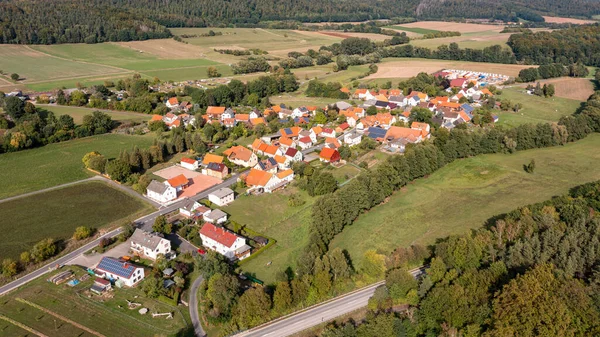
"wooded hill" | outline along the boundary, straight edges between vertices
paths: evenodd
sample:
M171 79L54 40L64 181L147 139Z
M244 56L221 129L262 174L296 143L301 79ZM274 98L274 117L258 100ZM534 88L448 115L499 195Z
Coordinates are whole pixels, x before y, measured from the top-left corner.
M109 4L101 0L84 1L80 0L49 0L42 3L31 0L0 0L0 43L22 43L45 44L83 42L90 43L109 41L127 41L169 37L171 33L164 27L199 27L224 25L255 26L267 21L292 20L303 22L328 22L359 21L400 17L412 17L420 19L463 18L494 18L504 20L515 20L519 17L535 21L543 20L538 14L587 17L600 13L600 2L589 0L575 0L566 2L559 0L535 0L524 2L513 0L448 0L328 0L315 2L308 0L259 0L239 1L211 0L200 1L186 0L175 0L167 2L154 0L114 0Z

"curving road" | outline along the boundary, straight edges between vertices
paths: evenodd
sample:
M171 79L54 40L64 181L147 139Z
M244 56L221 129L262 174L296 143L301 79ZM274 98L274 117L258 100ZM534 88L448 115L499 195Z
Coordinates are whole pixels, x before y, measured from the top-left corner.
M316 305L304 310L284 317L238 334L234 337L267 337L265 336L280 337L289 336L318 325L354 311L366 306L370 297L374 294L376 288L384 284L384 280L347 294L343 295L321 304ZM410 271L414 277L418 277L425 271L424 266Z
M203 280L203 276L199 276L193 283L190 289L189 308L190 315L193 326L195 332L195 336L201 337L205 337L206 335L201 325L201 322L199 317L198 306L198 290Z

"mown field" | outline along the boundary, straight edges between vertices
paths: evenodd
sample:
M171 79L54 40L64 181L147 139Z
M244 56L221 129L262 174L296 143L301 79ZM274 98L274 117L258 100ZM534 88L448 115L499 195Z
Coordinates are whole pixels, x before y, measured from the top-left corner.
M82 124L84 116L91 115L94 111L99 110L109 114L114 121L123 122L140 122L149 121L151 117L147 114L123 111L117 111L97 109L80 107L68 106L46 105L39 105L37 106L50 111L52 111L56 117L66 114L71 116L76 124Z
M499 99L508 100L514 104L519 102L523 107L518 113L501 111L499 110L493 112L499 116L498 125L514 126L527 123L553 122L557 122L561 117L572 114L578 109L581 104L579 100L557 97L546 98L533 95L526 94L524 88L514 87L502 89L502 95L497 96Z
M221 208L230 215L231 220L247 226L251 229L264 235L276 239L277 243L252 259L243 263L241 269L256 276L267 283L275 282L276 273L284 271L287 267L295 265L295 258L308 240L308 227L311 207L315 199L294 187L270 194L265 194L257 196L241 196L231 205ZM288 206L288 199L291 194L295 194L305 201L303 205L294 207Z
M35 243L45 238L64 239L71 238L76 227L83 226L99 228L128 217L139 215L141 211L146 211L151 209L150 205L102 182L88 182L4 202L0 203L0 213L2 217L0 228L4 239L0 244L0 257L18 258L20 253L31 248Z
M0 170L4 177L0 191L0 199L1 199L91 177L92 173L84 169L83 164L81 160L86 153L93 151L98 151L109 158L117 156L122 149L131 149L136 145L140 147L147 147L152 145L154 135L136 136L107 134L46 145L38 148L10 153L0 154Z
M396 247L414 244L432 244L435 239L481 227L487 219L521 206L546 200L553 196L563 194L573 186L600 179L600 171L596 170L600 162L600 134L594 134L581 141L560 147L523 151L510 155L500 154L480 156L453 162L425 179L419 179L393 195L387 203L376 207L361 216L332 242L331 248L339 247L348 250L355 265L359 268L364 252L369 249L379 249L388 253ZM524 173L523 165L535 158L536 168L533 174Z
M187 307L180 308L171 306L146 297L139 288L121 289L114 289L114 298L100 298L96 296L89 297L86 295L93 282L93 277L71 288L65 284L57 285L46 282L44 278L40 278L10 294L4 297L0 304L0 314L5 316L38 331L47 336L111 336L188 336L186 328L190 323ZM1 336L35 336L30 333L24 334L22 330L11 323L0 320ZM127 306L127 300L140 303L144 307L149 309L150 314L140 315L137 310L130 310ZM173 312L174 318L169 320L162 317L153 318L150 313L156 313ZM77 278L82 276L86 272L78 268L72 268ZM72 322L63 319L59 316L64 317Z

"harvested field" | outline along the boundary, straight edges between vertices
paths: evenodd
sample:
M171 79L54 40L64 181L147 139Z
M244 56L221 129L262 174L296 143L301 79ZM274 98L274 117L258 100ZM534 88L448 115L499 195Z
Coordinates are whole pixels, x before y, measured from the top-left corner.
M504 33L500 34L496 32L491 32L494 34L488 35L484 35L472 34L453 37L430 39L411 40L410 44L420 47L435 49L441 45L448 45L451 43L457 43L460 48L465 48L482 49L489 46L498 45L509 47L505 44L512 33Z
M546 83L549 84L553 84L555 87L555 96L559 97L572 99L582 101L587 101L590 95L594 94L594 86L592 82L588 79L584 78L577 78L564 77L560 78L539 81L542 85Z
M189 44L184 44L171 39L161 39L159 40L133 41L134 42L118 42L117 44L123 47L130 48L136 51L151 54L164 59L188 59L204 57L202 49L197 46Z
M547 16L543 16L546 22L551 23L561 23L582 24L591 24L596 23L599 21L591 20L584 20L572 18L556 17Z
M475 62L436 60L423 59L401 58L390 58L378 65L378 72L367 77L367 79L386 78L405 78L415 76L421 72L432 73L445 68L454 69L460 69L496 73L516 77L521 69L527 68L532 66L521 65L485 63Z
M422 21L413 23L398 25L401 27L412 28L416 28L441 31L457 31L462 33L466 33L488 31L500 31L505 27L498 25L488 25L484 24L464 23L450 22L436 21Z
M321 31L318 33L325 35L336 37L339 37L343 39L352 37L367 38L374 41L382 41L387 39L391 39L391 36L383 35L384 34L368 33L345 32L341 33L336 31Z

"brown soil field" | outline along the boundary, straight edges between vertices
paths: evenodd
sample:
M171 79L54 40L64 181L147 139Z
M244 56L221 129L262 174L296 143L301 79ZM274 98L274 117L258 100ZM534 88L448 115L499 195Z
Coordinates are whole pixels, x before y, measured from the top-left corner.
M190 44L186 44L170 39L162 39L158 40L135 41L129 42L117 42L118 45L158 56L159 58L172 59L189 59L201 57L204 55L203 49L201 47Z
M562 78L557 78L545 80L540 81L541 84L553 84L555 87L555 96L559 97L572 99L582 101L587 101L590 95L594 94L594 86L590 79L583 78L579 78L561 77ZM526 87L526 83L521 86Z
M516 77L521 69L527 68L532 66L508 64L500 64L457 61L435 60L408 59L386 62L378 64L378 72L369 76L366 79L389 78L405 78L415 76L421 72L432 73L444 69L456 69L496 73Z
M561 23L582 24L587 24L596 23L599 21L589 20L584 20L571 18L557 17L543 16L546 22L551 23Z
M442 31L457 31L462 33L466 33L486 31L500 31L505 27L498 25L488 25L484 24L464 23L450 22L436 21L422 21L406 24L402 24L401 26L407 27L428 29Z

